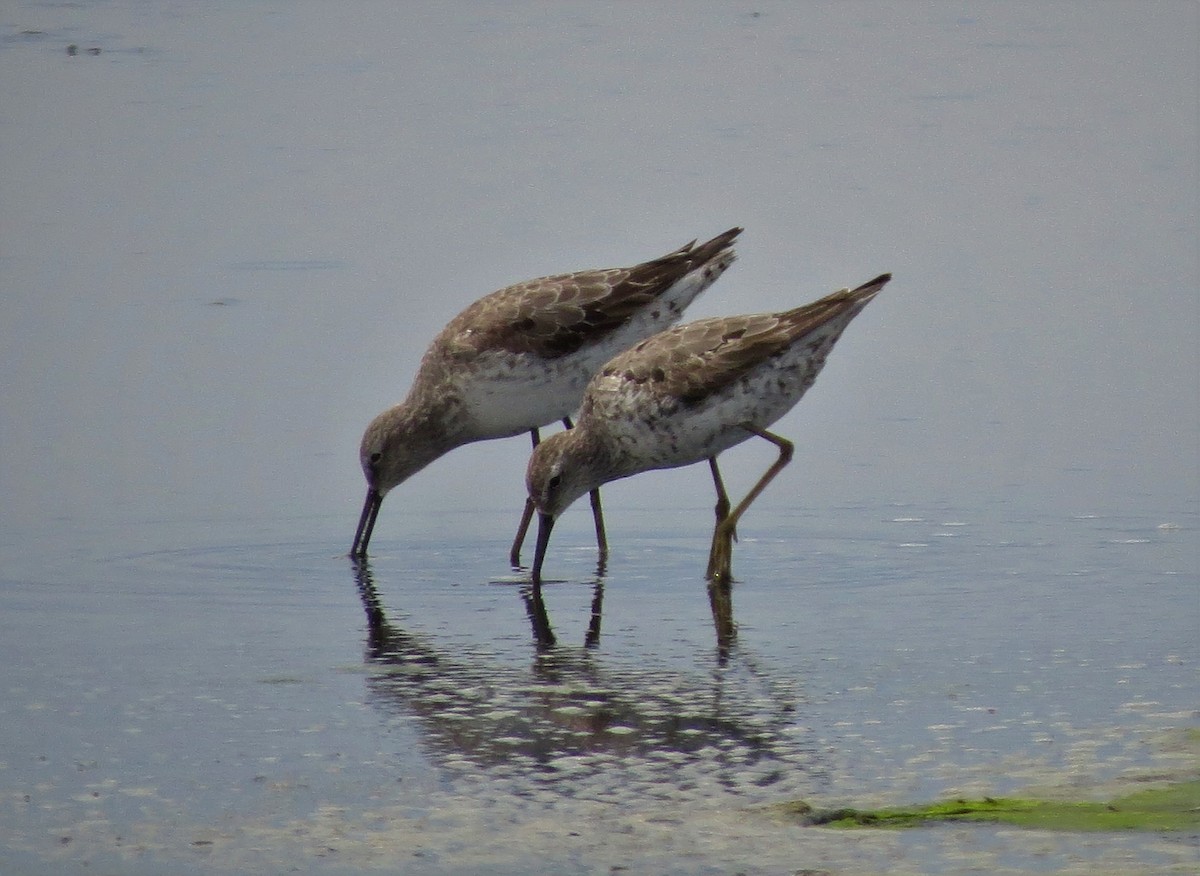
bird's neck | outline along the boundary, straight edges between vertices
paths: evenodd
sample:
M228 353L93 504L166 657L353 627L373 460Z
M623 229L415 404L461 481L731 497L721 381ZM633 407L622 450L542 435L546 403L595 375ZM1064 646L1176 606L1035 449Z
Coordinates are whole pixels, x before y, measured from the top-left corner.
M565 455L571 458L572 464L588 474L588 490L600 487L606 482L624 477L633 472L625 472L611 445L600 432L594 428L584 429L575 428L563 434L568 443Z
M455 407L448 399L440 400L428 394L410 395L406 400L392 408L389 414L392 433L404 436L409 468L414 472L424 467L441 456L470 440L463 435L463 429L454 413Z

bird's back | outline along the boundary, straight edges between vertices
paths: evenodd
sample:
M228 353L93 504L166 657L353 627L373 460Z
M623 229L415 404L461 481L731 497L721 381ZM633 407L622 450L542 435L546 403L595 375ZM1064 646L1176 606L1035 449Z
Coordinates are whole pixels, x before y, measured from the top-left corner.
M891 275L884 275L854 290L844 290L790 311L704 319L658 333L612 359L592 380L585 396L579 426L605 433L617 446L640 446L636 453L652 458L656 465L683 465L711 456L745 439L750 434L738 426L747 422L764 429L793 407L817 378L828 354L848 324L889 280Z
M730 245L741 229L733 229L699 246L691 244L657 259L629 268L590 270L535 279L504 288L476 302L452 320L433 342L423 360L413 392L434 386L441 398L450 400L465 441L510 436L569 416L577 410L588 381L613 354L678 321L687 305L722 274L736 257Z
M443 348L448 354L464 358L488 352L526 353L545 361L571 355L590 345L603 346L603 340L644 310L649 317L645 336L678 321L686 307L732 263L735 257L731 245L742 229L734 228L697 247L693 242L659 258L630 267L587 270L532 279L508 286L479 299L451 320L432 345ZM701 275L681 289L681 281L699 269Z

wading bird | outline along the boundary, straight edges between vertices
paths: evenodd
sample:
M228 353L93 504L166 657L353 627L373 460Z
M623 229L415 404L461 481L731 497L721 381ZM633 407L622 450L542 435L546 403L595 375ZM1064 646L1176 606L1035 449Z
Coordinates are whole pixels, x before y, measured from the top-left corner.
M749 506L792 457L793 443L766 430L798 402L822 369L826 357L848 324L892 278L886 273L854 290L844 289L808 305L784 312L704 319L660 332L611 359L588 384L575 428L549 437L534 449L527 471L528 493L540 516L532 577L538 585L550 534L559 515L580 496L610 481L651 470L683 466L708 460L717 493L716 518L706 577L723 585L731 580L731 554L737 523ZM778 458L732 511L716 460L719 453L756 435L777 446Z
M593 270L534 279L503 288L473 303L448 323L427 349L406 400L376 416L361 438L360 459L368 489L350 555L365 558L380 506L388 492L449 450L473 442L528 433L537 447L540 427L561 420L567 428L591 376L616 353L679 321L685 308L723 273L736 258L731 245L742 229L734 228L702 244L690 243L662 257L631 267ZM599 492L592 489L592 503L601 563L607 551ZM529 501L509 556L514 566L519 564L520 549L534 508Z

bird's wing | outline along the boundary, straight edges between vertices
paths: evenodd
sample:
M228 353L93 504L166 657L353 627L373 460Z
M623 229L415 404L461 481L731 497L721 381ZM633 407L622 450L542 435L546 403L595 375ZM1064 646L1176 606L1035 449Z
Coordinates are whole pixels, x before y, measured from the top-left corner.
M854 290L842 290L810 304L785 312L709 318L664 331L645 340L611 360L598 375L612 388L614 380L634 384L652 384L665 395L677 396L686 404L698 403L790 347L822 332L827 327L839 322L838 333L891 278L883 275Z
M502 349L515 353L531 353L548 358L571 354L587 342L615 330L641 308L649 305L687 274L725 252L742 229L734 228L697 247L693 242L663 256L632 267L593 270L550 276L522 282L488 295L473 304L448 324L443 334L454 354L469 356L486 349Z

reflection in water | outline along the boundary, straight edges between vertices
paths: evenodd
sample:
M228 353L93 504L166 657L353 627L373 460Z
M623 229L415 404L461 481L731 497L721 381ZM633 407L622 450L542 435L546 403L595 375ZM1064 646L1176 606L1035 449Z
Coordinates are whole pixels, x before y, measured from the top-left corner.
M727 660L736 635L736 628L733 618L732 595L732 583L727 579L707 583L716 636L718 659L723 666ZM522 587L521 592L531 624L535 643L542 649L552 648L557 643L544 602L540 582L533 582ZM603 598L603 561L598 567L585 642L585 647L595 647L599 643L601 627Z
M735 638L736 630L733 618L732 595L732 583L728 577L708 581L708 588L717 642L719 660L724 664L728 657Z
M534 639L540 648L554 647L556 642L542 596L540 581L535 581L523 587L521 591L533 629ZM607 550L605 546L597 562L591 615L585 641L586 647L593 647L598 644L600 635L603 593L603 580L606 572L607 560ZM513 567L514 571L522 572L527 571L516 562L514 557ZM528 520L522 519L522 528L518 532L519 539L528 524ZM594 507L598 497L598 492L593 500ZM598 536L603 531L598 528ZM532 508L531 503L526 509Z
M545 650L553 647L557 642L551 626L539 582L522 586L521 592L531 624L535 642L539 648ZM594 588L589 621L584 643L589 648L597 646L600 638L603 597L603 580L599 577L594 584Z
M473 650L441 648L425 633L411 633L387 618L366 563L358 563L355 576L368 621L366 660L374 669L368 680L371 704L418 730L426 753L441 769L460 775L514 781L505 793L529 796L544 792L615 802L635 794L713 800L712 794L735 794L738 803L812 792L825 783L811 731L797 725L797 707L802 701L792 680L772 677L726 639L727 660L713 669L694 672L628 662L597 651L603 584L597 583L585 646L556 646L540 592L531 586L522 593L534 630L535 647L529 667L514 666Z
M541 584L523 585L521 592L532 627L535 641L540 649L550 649L556 644L556 638L553 632L541 592ZM602 583L597 582L597 593L602 593Z

